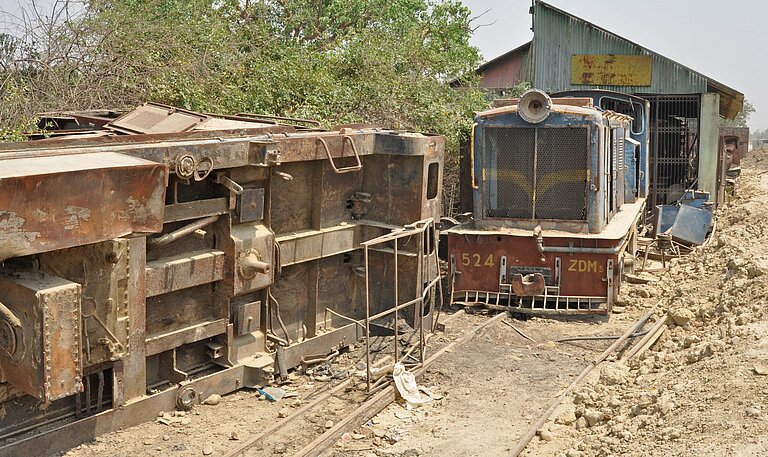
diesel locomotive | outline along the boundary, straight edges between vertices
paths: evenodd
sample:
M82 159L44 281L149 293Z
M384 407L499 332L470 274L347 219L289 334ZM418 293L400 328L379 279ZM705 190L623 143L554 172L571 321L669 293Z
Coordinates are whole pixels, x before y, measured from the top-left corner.
M470 146L471 184L473 199L472 219L446 230L452 303L501 306L521 313L540 314L608 314L617 298L625 265L631 268L648 189L647 103L636 97L605 91L593 91L552 98L539 90L529 90L518 100L502 100L498 107L476 114Z

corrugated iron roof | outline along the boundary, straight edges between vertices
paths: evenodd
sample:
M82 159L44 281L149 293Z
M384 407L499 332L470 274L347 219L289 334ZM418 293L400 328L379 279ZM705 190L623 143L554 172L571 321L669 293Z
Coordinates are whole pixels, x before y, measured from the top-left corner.
M599 86L604 89L630 93L680 94L691 93L716 92L720 94L720 115L729 119L734 118L743 108L744 95L736 90L688 67L596 25L542 1L537 1L534 6L533 73L533 86L548 91L556 91L580 89L594 89L596 86L572 84L570 74L572 54L613 54L646 55L652 57L652 80L650 86Z

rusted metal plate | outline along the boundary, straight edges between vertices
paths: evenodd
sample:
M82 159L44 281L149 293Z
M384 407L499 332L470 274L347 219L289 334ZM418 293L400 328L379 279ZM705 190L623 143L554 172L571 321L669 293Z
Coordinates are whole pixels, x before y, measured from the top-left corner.
M618 260L617 254L553 253L539 254L536 249L534 237L511 236L492 233L486 236L449 233L448 238L448 253L460 274L456 274L455 291L476 290L498 292L501 278L506 277L508 282L512 280L512 273L531 273L545 270L549 272L547 284L555 283L558 257L560 261L560 272L561 296L607 296L606 267L608 259ZM545 238L547 245L567 247L573 241L575 247L610 247L623 242L615 240L591 240L585 244L576 239ZM506 264L502 263L502 257L506 257ZM501 270L506 265L506 272Z
M15 387L40 400L47 402L68 396L81 391L82 359L80 318L81 288L79 284L35 271L1 270L0 275L0 301L8 309L0 318L0 366L6 381Z
M221 251L215 250L213 251L201 251L182 254L171 258L165 258L148 262L146 268L146 296L149 297L220 280L224 277L225 253Z
M128 263L128 241L123 238L104 242L79 246L62 251L43 253L38 258L39 270L82 285L83 305L83 345L85 349L83 359L83 363L86 367L117 360L124 356L128 347L128 334L129 322L127 297Z
M652 56L632 55L598 54L573 54L571 64L571 83L575 85L626 86L650 86L652 81Z
M94 153L57 157L35 157L0 160L0 259L26 255L104 241L133 233L149 233L162 231L164 202L168 173L164 165L115 153Z
M150 337L145 342L147 356L158 354L165 351L168 351L186 344L210 338L214 336L226 333L227 325L226 318L213 321L197 324L188 327L163 334Z
M234 258L229 259L230 263L229 268L234 271L234 295L236 295L266 287L272 284L274 280L274 271L272 271L275 236L267 226L260 224L241 224L231 228L231 238L234 245ZM267 270L263 271L248 268L248 260L266 264L270 266Z
M153 103L147 103L123 115L106 125L106 128L127 133L142 134L169 133L185 132L206 121L209 117L202 114Z
M225 197L216 198L197 200L182 203L166 205L164 214L165 222L175 222L193 219L200 219L211 216L227 214L229 210L228 206L230 201Z
M260 329L261 315L262 306L261 301L256 301L254 302L244 303L238 306L237 311L237 335L245 335Z
M544 276L540 273L532 273L524 276L521 274L513 274L511 279L512 289L516 296L531 296L544 294L546 286Z

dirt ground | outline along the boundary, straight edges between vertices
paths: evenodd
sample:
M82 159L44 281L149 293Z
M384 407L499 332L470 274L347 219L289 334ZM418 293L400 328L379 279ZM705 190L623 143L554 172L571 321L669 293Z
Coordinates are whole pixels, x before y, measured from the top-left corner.
M658 302L662 319L668 311L668 328L655 345L627 365L610 359L578 385L523 452L524 456L684 456L709 454L719 456L768 456L768 323L765 319L768 288L768 207L768 149L751 152L743 162L737 193L719 213L717 233L710 245L698 249L688 257L672 261L672 267L659 281L646 285L624 284L621 301L611 318L506 320L536 341L527 340L511 327L499 321L438 360L417 382L430 388L436 399L409 411L402 403L393 404L369 422L343 437L325 456L355 457L474 456L506 455L554 398L590 361L610 345L610 341L553 342L567 336L620 335ZM253 391L243 391L224 397L219 405L197 407L191 412L109 434L64 454L69 457L162 455L167 456L220 455L314 397L327 381L296 375L294 382L282 387L292 395L272 404ZM247 455L290 455L341 418L364 399L359 385L328 401ZM462 315L451 322L446 333L429 340L430 354L488 317L481 315ZM355 370L360 348L335 360L334 370Z
M765 320L768 295L768 232L765 221L768 216L768 149L751 153L743 163L743 174L738 183L737 195L720 211L717 232L710 246L699 248L689 257L673 261L673 266L656 284L623 286L621 309L606 322L581 322L535 319L515 324L540 343L531 345L505 325L497 325L463 348L438 362L421 382L442 388L446 398L425 407L403 421L396 416L403 406L393 405L380 415L379 422L401 432L395 444L379 447L374 453L346 452L338 446L336 455L463 456L506 455L554 397L609 342L553 343L554 338L570 335L619 335L656 303L669 313L669 327L656 344L627 366L616 362L603 364L575 389L521 455L531 456L768 456L768 324Z

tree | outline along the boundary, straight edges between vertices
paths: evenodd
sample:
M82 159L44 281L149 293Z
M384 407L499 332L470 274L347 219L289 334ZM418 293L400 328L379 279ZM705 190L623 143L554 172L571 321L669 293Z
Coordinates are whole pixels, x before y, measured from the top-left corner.
M0 89L0 139L19 139L20 133L36 125L34 113L60 109L129 108L148 100L199 111L226 113L250 112L318 119L326 125L363 122L396 128L444 134L447 140L446 177L459 176L450 169L458 167L458 144L468 135L473 113L488 104L477 87L473 71L480 62L479 51L468 42L472 32L470 11L457 0L88 0L79 3L57 0L50 14L28 14L30 20L18 38L0 47L4 60L10 50L15 53L6 70L0 70L6 81ZM464 88L457 92L445 82L460 76Z
M459 75L469 75L480 60L479 51L468 42L471 34L469 10L458 1L404 0L91 0L83 4L77 17L54 12L62 20L35 34L33 49L19 59L34 62L33 68L13 76L24 94L25 112L55 109L126 108L149 99L194 110L232 113L242 111L315 118L325 123L366 122L446 134L454 150L462 127L470 122L472 111L483 106L482 94L474 89L456 92L442 82ZM0 115L19 103L17 99L11 105L0 107ZM1 122L7 125L13 121L4 115Z

